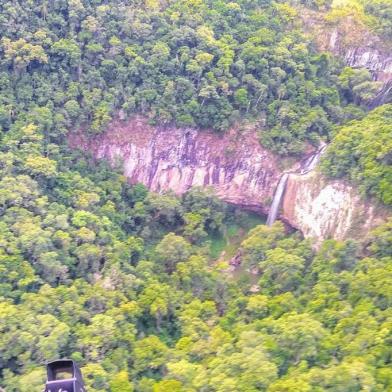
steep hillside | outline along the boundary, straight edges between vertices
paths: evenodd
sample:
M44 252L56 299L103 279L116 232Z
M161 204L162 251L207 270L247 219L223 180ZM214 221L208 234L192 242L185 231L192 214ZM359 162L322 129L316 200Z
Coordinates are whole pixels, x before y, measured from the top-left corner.
M325 18L322 22L329 32L304 33L302 17L314 18L298 4L329 14L330 0L271 1L267 0L135 0L1 0L0 5L0 392L42 392L45 381L45 362L58 358L71 358L81 366L88 392L361 392L392 391L392 224L386 205L392 204L390 104L368 112L388 95L378 93L390 67L375 40L376 53L354 55L353 66L370 56L374 70L348 67L339 57L318 50L313 36L332 34L335 52L343 55L343 33L364 34L350 26L335 34ZM359 1L369 34L391 40L389 0ZM287 227L270 213L267 226L255 213L277 212L283 203L282 218L300 231Z
M219 197L228 202L266 214L268 210L268 200L272 199L273 193L280 176L279 159L260 145L257 132L254 126L249 126L242 129L234 128L222 135L209 131L202 131L190 128L178 128L171 126L149 126L147 119L142 117L136 117L129 121L118 121L111 123L107 131L95 138L79 133L70 135L70 145L75 148L81 147L87 152L91 152L97 158L105 158L113 164L122 166L124 174L132 184L141 183L154 192L165 192L172 191L178 194L183 194L193 186L212 186Z
M116 121L111 124L106 132L96 137L86 135L82 132L71 134L69 141L71 146L93 154L95 158L108 160L114 167L120 167L130 183L134 184L141 183L154 192L165 192L172 191L180 195L185 193L193 186L212 187L219 198L240 207L265 214L269 212L271 203L279 180L284 172L300 173L302 166L312 154L312 149L300 159L287 161L285 168L279 157L260 145L256 126L233 128L222 136L212 132L163 126L156 127L149 125L147 119L142 117L136 117L129 121ZM298 229L308 238L312 238L319 244L326 238L344 239L351 238L362 238L374 227L386 220L390 213L386 208L376 206L376 201L366 201L366 194L361 195L354 185L348 185L344 179L332 181L313 173L307 174L290 174L287 188L282 201L283 209L281 217L286 223ZM332 154L327 148L328 155L333 162ZM392 140L388 132L385 138ZM375 114L373 123L377 125ZM332 142L332 150L336 148ZM341 145L337 149L343 151Z
M341 8L337 7L327 12L320 12L314 11L304 8L299 13L306 29L315 41L319 50L324 51L329 51L335 55L343 58L347 65L354 68L365 68L369 70L373 76L375 80L386 83L392 80L392 42L387 38L379 35L363 20L364 16L360 12L354 5Z
M360 84L366 82L366 92L354 90L356 83L342 89L337 81L342 72L333 59L316 51L311 38L304 36L299 18L300 13L288 4L242 0L238 2L172 0L168 2L149 1L140 5L118 1L67 1L60 0L39 5L7 1L2 6L3 11L0 24L2 58L0 62L1 84L0 108L2 129L7 130L18 117L45 125L48 135L58 142L70 128L86 124L92 133L102 132L113 116L120 112L123 119L141 112L162 125L174 123L182 127L212 128L222 133L240 119L259 120L261 114L267 126L262 138L265 146L282 155L303 153L308 142L317 145L321 138L329 138L334 124L342 123L361 114L361 109L352 110L352 102L365 106L377 91L370 77L361 78Z

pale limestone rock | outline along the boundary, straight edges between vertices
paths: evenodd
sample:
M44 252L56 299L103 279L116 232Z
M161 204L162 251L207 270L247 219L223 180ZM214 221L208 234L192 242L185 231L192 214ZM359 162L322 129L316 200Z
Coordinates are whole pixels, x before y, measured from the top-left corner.
M358 19L348 16L335 21L331 23L326 20L324 14L304 8L300 14L305 28L312 40L314 40L321 51L329 51L335 55L342 57L348 65L354 68L367 68L372 74L375 80L386 83L392 80L392 50L391 43L377 35Z
M372 227L383 221L385 211L377 210L373 204L364 201L354 187L342 181L328 181L316 171L303 175L290 174L284 198L282 215L293 226L300 229L306 238L313 238L320 243L323 239L332 238L340 240L350 238L360 238L366 235Z

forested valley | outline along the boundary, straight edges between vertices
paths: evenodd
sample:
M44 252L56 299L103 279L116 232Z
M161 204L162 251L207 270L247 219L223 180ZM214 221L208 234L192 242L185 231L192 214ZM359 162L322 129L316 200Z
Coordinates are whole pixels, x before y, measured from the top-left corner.
M280 157L296 157L325 141L330 146L319 167L324 176L353 183L364 196L389 209L392 203L392 103L369 110L382 85L365 69L351 68L329 53L319 52L310 37L304 33L299 15L304 8L326 13L330 19L340 17L329 1L211 0L1 0L0 11L0 392L41 392L45 381L45 362L59 358L71 358L80 364L88 392L251 392L392 391L392 219L387 220L362 240L327 240L318 245L279 221L267 227L262 217L220 201L211 189L193 188L180 197L172 193L154 194L141 184L131 185L118 169L67 146L67 133L77 129L91 135L99 135L114 118L126 119L141 113L152 123L212 130L220 135L243 120L259 124L260 143ZM348 6L370 29L392 45L392 1L372 0ZM241 250L241 268L234 273L227 260Z

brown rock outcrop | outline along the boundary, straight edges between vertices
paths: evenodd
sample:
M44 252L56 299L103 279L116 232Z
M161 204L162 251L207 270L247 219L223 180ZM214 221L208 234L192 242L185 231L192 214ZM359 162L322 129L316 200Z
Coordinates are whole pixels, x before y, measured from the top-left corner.
M91 151L95 158L106 158L113 164L120 162L123 166L125 175L131 183L142 183L154 192L172 191L180 195L193 186L212 186L219 197L225 201L259 212L266 213L281 173L277 165L278 160L272 153L260 146L255 129L231 130L222 135L212 132L161 126L151 127L143 117L136 117L129 122L114 121L105 133L90 140L81 133L71 135L70 140L71 146Z
M363 238L375 226L383 222L388 214L385 208L380 207L373 203L364 200L353 186L341 180L328 180L315 170L304 175L291 174L287 182L282 208L282 215L292 226L301 230L306 238L314 238L319 243L324 239L331 238L339 240L350 238Z
M92 153L95 158L108 160L113 165L120 165L131 183L142 183L154 192L172 191L180 195L193 186L210 186L214 188L218 197L225 201L267 215L276 188L282 173L278 158L260 145L256 130L250 126L242 130L233 129L224 134L219 134L212 132L161 126L152 127L144 117L137 117L128 121L113 121L104 134L89 138L82 132L70 134L69 143L73 148L81 148ZM360 237L370 229L383 220L385 212L380 212L369 202L365 202L353 187L342 181L329 181L315 171L304 174L290 174L287 183L282 204L281 217L285 222L298 229L308 238L316 238L319 242L327 238L343 239ZM311 159L309 155L300 162L296 162L289 170L300 172L306 163L310 166Z
M300 14L304 23L304 27L315 41L319 50L324 51L329 51L335 55L344 59L347 65L356 68L366 68L371 72L375 80L386 83L392 80L392 47L390 42L385 42L368 28L359 18L349 15L340 18L334 21L327 20L325 14L307 9L301 9Z

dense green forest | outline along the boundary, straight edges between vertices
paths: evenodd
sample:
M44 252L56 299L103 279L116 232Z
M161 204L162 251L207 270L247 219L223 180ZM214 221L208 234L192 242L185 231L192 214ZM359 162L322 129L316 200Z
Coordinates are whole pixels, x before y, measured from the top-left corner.
M366 243L326 241L317 253L297 234L287 235L280 222L271 227L260 225L251 230L241 244L244 269L257 271L257 275L244 274L234 279L227 273L227 263L215 263L210 256L209 240L235 221L245 227L249 216L219 202L211 193L195 189L179 199L171 195L150 195L143 186L129 186L121 175L115 173L104 164L97 165L56 145L41 146L45 133L36 126L26 125L6 133L2 140L0 195L2 214L0 225L0 299L0 357L2 385L8 391L41 391L43 382L45 360L61 357L70 357L80 362L90 391L325 391L386 391L392 387L391 355L392 321L391 263L392 222L377 228Z
M323 163L323 171L329 176L338 178L347 177L358 184L365 195L373 196L377 198L387 205L392 205L392 124L392 105L384 105L379 108L371 112L363 119L358 121L354 121L340 128L328 149L327 157Z
M259 119L261 114L267 128L261 135L263 144L282 154L302 152L305 140L317 144L320 137L328 138L333 125L361 115L361 108L352 104L366 104L372 97L380 84L371 81L371 74L362 70L353 71L349 83L341 78L342 69L330 55L318 53L302 32L296 9L287 3L249 0L235 2L190 0L178 0L161 3L155 0L145 2L61 0L37 1L3 1L0 7L0 29L2 57L0 61L0 125L7 130L12 122L22 117L41 122L50 137L59 137L68 129L88 122L90 132L100 132L118 109L125 118L136 111L147 114L155 121L176 123L183 126L195 126L223 131L242 116Z
M251 392L392 391L392 220L382 225L361 242L326 240L318 250L297 232L288 232L279 221L268 228L251 215L219 201L210 189L193 189L181 197L153 194L141 185L130 186L122 175L107 165L68 149L64 139L69 130L82 127L92 134L102 132L112 117L128 118L137 112L145 114L152 122L211 128L223 133L230 125L245 118L260 123L260 142L281 155L299 154L310 144L333 140L322 166L326 174L355 181L364 193L391 205L391 105L385 105L367 114L367 106L380 86L366 70L348 68L327 54L319 53L301 31L297 6L328 10L330 3L322 1L287 2L263 0L220 1L214 0L127 1L123 0L2 0L0 7L0 387L9 392L43 391L45 361L69 356L80 363L89 392ZM241 250L242 272L234 276L218 255L232 236ZM377 0L366 5L364 13L380 20L379 33L388 37L390 1Z

